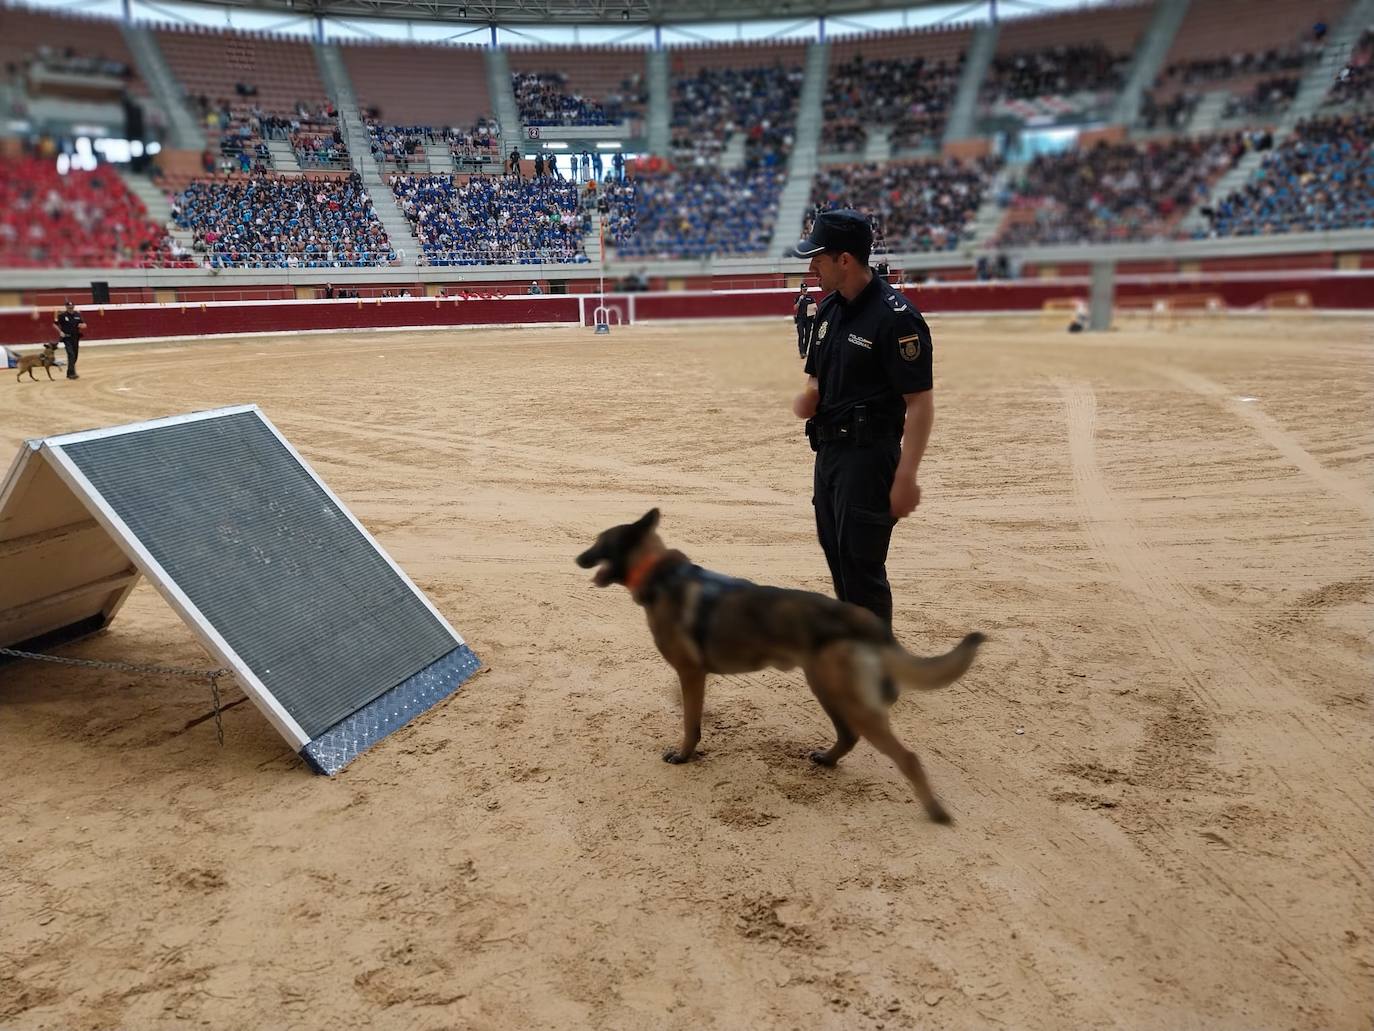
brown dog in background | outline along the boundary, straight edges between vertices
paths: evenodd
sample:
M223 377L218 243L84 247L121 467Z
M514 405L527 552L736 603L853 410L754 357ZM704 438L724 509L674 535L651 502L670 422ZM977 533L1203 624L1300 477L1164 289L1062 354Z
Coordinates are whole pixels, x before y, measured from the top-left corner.
M635 522L608 528L575 561L583 568L598 567L592 582L599 587L622 583L645 610L655 645L680 678L684 710L684 736L680 747L665 752L664 761L681 764L691 758L699 742L706 675L753 672L770 667L785 670L801 666L814 695L835 726L837 740L829 750L810 752L812 762L832 767L863 737L899 766L934 822L949 823L951 818L931 790L917 755L897 740L886 713L902 687L933 689L955 682L970 666L985 635L970 632L950 653L930 658L915 657L896 642L883 622L869 611L816 593L757 585L700 569L679 551L667 550L656 533L660 511L654 508Z
M32 380L37 381L33 371L35 367L44 367L50 380L54 379L50 370L57 365L56 356L56 343L44 344L42 353L22 355L18 358L17 369L17 382L26 370Z

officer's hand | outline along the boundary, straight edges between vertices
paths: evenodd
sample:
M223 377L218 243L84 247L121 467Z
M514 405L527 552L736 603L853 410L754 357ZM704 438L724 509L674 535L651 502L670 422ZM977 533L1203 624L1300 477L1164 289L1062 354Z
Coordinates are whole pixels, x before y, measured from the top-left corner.
M919 505L921 497L921 489L918 482L914 480L904 480L899 478L894 482L890 492L890 514L897 519L902 519L910 515Z

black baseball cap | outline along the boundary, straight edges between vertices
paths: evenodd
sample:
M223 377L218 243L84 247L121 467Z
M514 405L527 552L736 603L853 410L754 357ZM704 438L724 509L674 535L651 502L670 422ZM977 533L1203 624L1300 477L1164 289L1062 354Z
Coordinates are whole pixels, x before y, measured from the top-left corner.
M809 258L826 250L846 252L865 258L871 253L873 237L872 229L866 217L857 211L846 209L824 211L817 216L808 236L796 244L792 250L793 255L800 258Z

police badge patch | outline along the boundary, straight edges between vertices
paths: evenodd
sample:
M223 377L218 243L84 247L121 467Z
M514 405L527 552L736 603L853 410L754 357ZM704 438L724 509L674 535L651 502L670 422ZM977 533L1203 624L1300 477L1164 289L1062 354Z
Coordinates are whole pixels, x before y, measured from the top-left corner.
M899 351L903 359L907 361L915 361L921 356L921 342L919 334L898 338Z
M817 342L824 340L828 329L828 320L822 322L819 327L816 338Z

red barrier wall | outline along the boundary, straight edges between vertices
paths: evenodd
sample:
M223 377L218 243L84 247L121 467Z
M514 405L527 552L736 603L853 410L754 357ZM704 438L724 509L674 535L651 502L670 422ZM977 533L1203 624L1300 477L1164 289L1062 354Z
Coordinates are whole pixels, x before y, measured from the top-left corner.
M530 296L495 300L410 299L406 300L256 302L80 307L88 324L85 340L211 335L227 333L271 333L305 331L467 325L515 325L531 323L579 323L579 300L573 297ZM15 309L0 312L0 344L34 344L56 339L51 310Z
M597 297L545 295L466 300L424 298L377 300L225 302L197 304L83 306L89 340L195 336L230 333L285 333L302 331L445 326L509 326L536 323L595 324ZM1144 300L1183 295L1216 295L1227 308L1258 308L1271 294L1304 291L1317 309L1374 309L1374 270L1338 273L1247 274L1118 278L1117 301ZM661 320L790 316L794 293L787 289L609 295L606 301L611 325ZM1090 285L1085 278L924 284L905 291L921 310L931 314L967 312L1039 312L1045 300L1087 297ZM52 309L0 309L0 343L26 345L55 339Z

